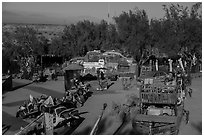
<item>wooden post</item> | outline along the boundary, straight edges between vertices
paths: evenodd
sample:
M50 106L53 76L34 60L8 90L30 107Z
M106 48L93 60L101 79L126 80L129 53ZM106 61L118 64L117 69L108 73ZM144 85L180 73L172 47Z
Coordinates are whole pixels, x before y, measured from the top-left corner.
M48 135L53 135L53 115L50 113L45 112L44 114L44 118L45 122L44 121L45 125L45 134Z
M47 97L49 98L43 103L46 105L46 110L44 114L44 118L45 128L45 134L48 135L53 135L53 127L54 129L53 124L53 115L51 111L51 108L54 104L53 100L51 96Z
M185 72L184 68L181 57L178 61L183 71L184 72Z
M149 135L152 135L152 123L150 121L149 126Z
M159 68L158 67L158 60L156 58L156 70L157 72Z
M169 61L170 71L171 73L173 71L172 64L173 61L171 59L167 60Z
M150 60L149 65L151 70L149 71L152 71L152 60Z

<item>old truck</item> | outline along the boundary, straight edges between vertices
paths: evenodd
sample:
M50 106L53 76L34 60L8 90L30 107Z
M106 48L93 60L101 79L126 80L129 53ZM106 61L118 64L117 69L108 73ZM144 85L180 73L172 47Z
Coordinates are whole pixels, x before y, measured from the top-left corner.
M184 108L184 92L182 89L182 87L179 82L179 79L175 78L175 79L168 83L166 83L159 81L160 82L153 80L155 79L145 79L145 81L149 81L151 82L146 82L140 85L140 93L139 110L138 114L135 114L135 115L132 122L132 126L136 131L139 134L155 135L158 134L178 134L179 132L179 127L183 116L185 111Z

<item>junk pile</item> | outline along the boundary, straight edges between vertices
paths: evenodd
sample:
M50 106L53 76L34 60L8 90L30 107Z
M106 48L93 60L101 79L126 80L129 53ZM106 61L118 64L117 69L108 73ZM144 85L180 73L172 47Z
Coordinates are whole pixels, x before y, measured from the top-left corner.
M54 104L53 108L62 107L62 106L68 109L69 108L76 108L83 105L88 98L89 96L89 91L90 85L78 85L78 88L75 90L70 90L66 91L64 96L61 98L53 98L53 102ZM42 95L39 97L34 98L31 94L29 100L24 102L23 105L19 106L19 108L15 116L24 119L31 118L35 118L40 115L43 111L44 105L45 107L45 102L48 98L48 96L46 95Z
M27 105L27 110L25 111L26 108L22 109L22 106L21 109L26 113L27 111L27 116L34 116L36 117L34 120L30 119L31 121L28 125L23 128L19 129L21 130L15 135L35 135L33 134L40 135L47 135L60 134L58 133L62 130L70 130L70 128L74 126L81 117L80 118L80 113L75 108L71 108L60 105L56 105L56 103L52 98L51 96L47 97L48 96L41 96L39 104L41 104L39 108L33 109L34 110L37 112L41 112L40 113L30 114L33 112L31 107L29 108L30 105ZM30 96L31 98L29 99L33 99L32 102L35 99Z

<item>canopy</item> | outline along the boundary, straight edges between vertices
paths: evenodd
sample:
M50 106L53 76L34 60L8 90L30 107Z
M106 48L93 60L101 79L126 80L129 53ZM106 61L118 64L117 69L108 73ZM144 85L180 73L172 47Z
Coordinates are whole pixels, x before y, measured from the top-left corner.
M71 63L73 64L69 64L66 68L63 69L66 70L83 70L84 68L82 65L74 63Z

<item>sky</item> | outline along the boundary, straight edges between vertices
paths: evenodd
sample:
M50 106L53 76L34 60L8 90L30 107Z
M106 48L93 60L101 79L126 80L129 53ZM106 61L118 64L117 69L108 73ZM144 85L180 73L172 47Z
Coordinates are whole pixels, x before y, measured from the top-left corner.
M67 24L75 22L79 20L87 19L95 22L99 22L103 19L107 21L113 22L114 21L110 18L114 16L119 16L123 11L127 12L130 10L134 10L135 7L138 7L140 9L144 9L147 13L149 19L154 18L158 19L164 17L164 12L161 5L170 5L171 3L165 2L167 3L161 2L75 2L77 3L71 2L3 2L2 7L2 19L3 23L34 23L47 24L45 23L52 24ZM173 4L179 4L190 8L196 2L183 2L179 3L177 2ZM109 13L110 17L108 20L108 14Z

